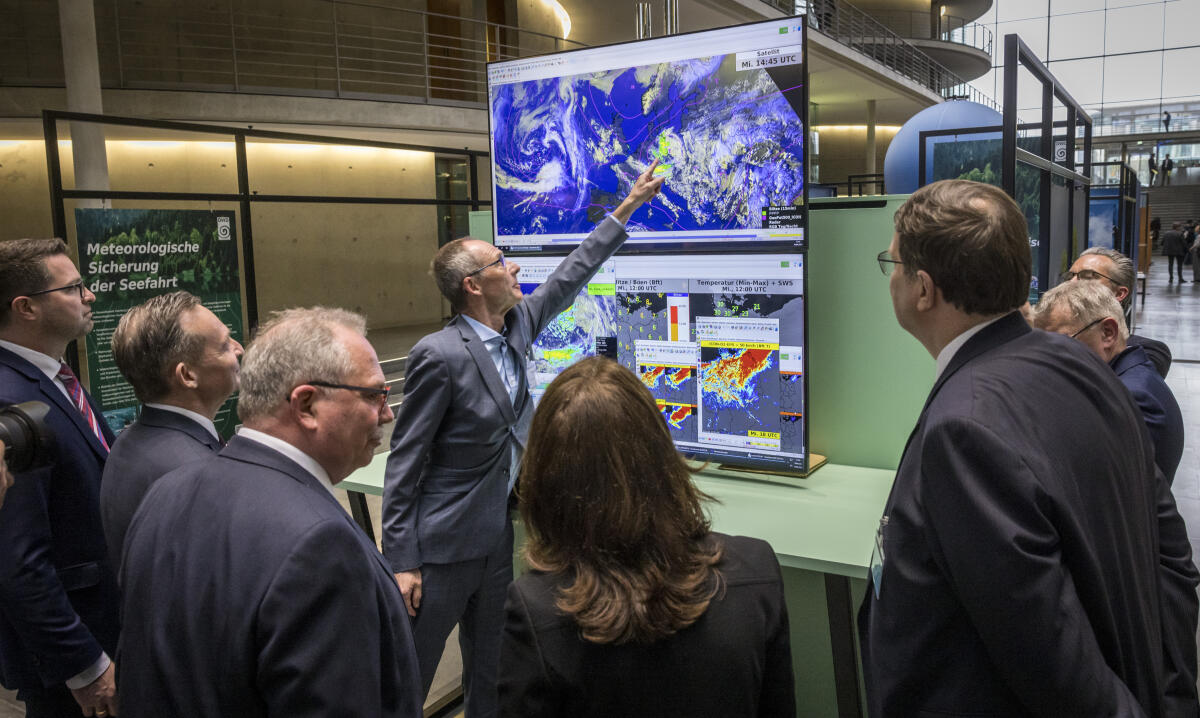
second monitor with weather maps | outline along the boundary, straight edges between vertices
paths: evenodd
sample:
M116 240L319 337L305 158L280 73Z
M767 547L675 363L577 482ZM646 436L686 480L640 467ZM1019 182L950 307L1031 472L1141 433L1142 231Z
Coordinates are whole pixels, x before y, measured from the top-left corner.
M625 197L637 176L656 159L667 180L659 196L636 211L627 224L630 237L623 252L692 249L706 251L753 247L792 251L804 249L807 102L803 21L799 18L774 21L490 64L488 68L495 243L506 252L539 252L578 243Z

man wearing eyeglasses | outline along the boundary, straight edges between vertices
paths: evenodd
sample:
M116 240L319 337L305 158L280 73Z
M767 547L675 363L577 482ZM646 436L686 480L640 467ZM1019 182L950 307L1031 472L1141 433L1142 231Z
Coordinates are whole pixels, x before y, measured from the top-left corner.
M935 358L935 383L904 451L877 532L865 599L858 617L869 715L977 715L982 707L993 715L1113 716L1162 715L1166 687L1159 588L1158 497L1153 452L1137 406L1112 371L1075 340L1030 328L1018 310L1028 297L1032 265L1026 222L1018 205L998 187L952 179L922 187L897 211L891 248L878 258L890 277L889 289L896 318Z
M92 304L96 298L86 287L60 239L28 239L0 242L0 405L39 400L51 408L46 420L56 439L53 463L18 474L0 510L0 682L25 703L28 716L116 715L117 709L113 664L119 627L117 586L99 512L100 478L114 437L95 403L64 359L69 344L92 330Z
M111 548L112 562L119 574L121 552L127 527L150 485L168 472L190 461L211 459L223 445L213 420L226 399L237 389L242 346L231 335L228 327L193 295L183 290L154 297L124 313L110 340L114 362L143 404L137 421L123 430L114 445L104 470L101 493L101 512L107 543Z
M282 311L262 326L243 358L238 411L244 427L214 459L185 465L153 483L129 527L121 575L125 623L121 638L119 687L127 716L236 716L240 718L346 716L420 718L422 703L409 619L389 565L334 496L334 486L368 462L383 439L382 425L391 420L387 386L360 314L319 307Z
M1196 632L1200 609L1196 591L1200 576L1195 567L1185 525L1170 489L1183 452L1185 435L1182 414L1173 393L1151 364L1142 347L1126 345L1127 329L1119 303L1108 290L1092 282L1069 282L1058 285L1042 296L1036 311L1034 326L1040 329L1066 335L1081 342L1111 367L1138 404L1155 450L1155 462L1160 471L1157 475L1160 560L1160 575L1162 584L1164 657L1167 679L1167 716L1194 716L1200 713L1196 687L1197 663Z
M386 473L383 509L383 550L395 573L413 623L424 691L428 693L447 638L457 623L463 658L467 717L487 718L498 713L496 685L505 596L512 577L513 533L509 505L533 409L526 369L527 351L535 338L573 299L625 239L624 225L635 210L659 191L664 179L653 177L657 161L637 178L628 196L538 289L525 298L516 276L521 268L490 244L469 238L448 243L435 255L431 271L438 286L458 314L445 328L420 340L408 356L404 394L395 425Z
M1136 271L1132 260L1116 250L1102 247L1093 247L1084 251L1060 278L1062 282L1078 280L1087 281L1097 281L1111 291L1119 302L1127 317L1130 313L1136 276ZM1165 343L1147 337L1130 334L1127 340L1129 345L1141 346L1161 377L1165 378L1169 371L1172 359L1171 351Z

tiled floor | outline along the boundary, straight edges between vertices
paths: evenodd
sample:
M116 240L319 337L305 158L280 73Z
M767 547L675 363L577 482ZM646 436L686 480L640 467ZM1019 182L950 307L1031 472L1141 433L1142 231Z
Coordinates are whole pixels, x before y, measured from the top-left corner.
M1178 507L1187 525L1195 556L1200 556L1200 284L1189 280L1182 283L1168 282L1166 258L1158 258L1148 273L1146 298L1138 315L1136 333L1165 342L1172 350L1173 362L1167 381L1181 407L1185 426L1185 448L1173 487ZM1193 276L1190 268L1185 268L1185 278L1191 280Z

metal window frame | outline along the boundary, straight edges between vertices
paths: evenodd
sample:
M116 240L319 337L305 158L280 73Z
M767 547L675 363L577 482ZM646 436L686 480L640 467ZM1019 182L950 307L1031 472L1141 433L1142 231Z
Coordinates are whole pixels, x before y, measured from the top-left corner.
M258 323L258 308L253 247L252 208L253 203L283 203L393 205L465 205L475 211L492 206L492 201L479 199L479 158L488 156L483 151L371 140L213 125L50 110L43 110L42 118L54 235L67 240L66 199L238 202L242 239L242 254L247 332L252 332ZM63 189L57 123L65 121L226 136L234 139L238 190L231 193ZM316 144L396 149L466 157L469 165L469 199L458 200L418 197L373 197L326 195L255 194L250 188L246 143L247 138L268 139Z
M1039 293L1048 290L1055 278L1050 275L1051 221L1051 177L1058 176L1066 182L1068 193L1068 233L1073 233L1075 221L1075 193L1080 186L1085 190L1084 201L1086 206L1091 183L1093 125L1091 117L1016 34L1007 34L1004 39L1004 89L1002 109L1001 187L1016 200L1016 170L1018 162L1036 167L1041 173L1041 195L1039 205L1039 260L1034 272L1038 278ZM1017 146L1018 118L1017 82L1021 66L1029 71L1042 87L1041 120L1032 126L1040 130L1040 148L1037 154ZM1066 109L1065 131L1066 151L1065 162L1060 164L1054 160L1054 106L1057 99ZM1077 129L1083 127L1083 155L1082 172L1078 171L1075 159Z

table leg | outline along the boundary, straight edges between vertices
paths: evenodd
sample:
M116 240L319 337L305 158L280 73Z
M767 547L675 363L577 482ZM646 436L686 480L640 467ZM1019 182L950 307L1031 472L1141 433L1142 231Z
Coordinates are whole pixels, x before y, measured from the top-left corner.
M825 573L825 584L838 712L839 718L860 718L864 715L859 684L859 662L856 649L854 611L849 577Z
M373 531L371 519L365 496L363 493L355 491L348 491L347 493L353 519L361 527L373 544L376 540Z

